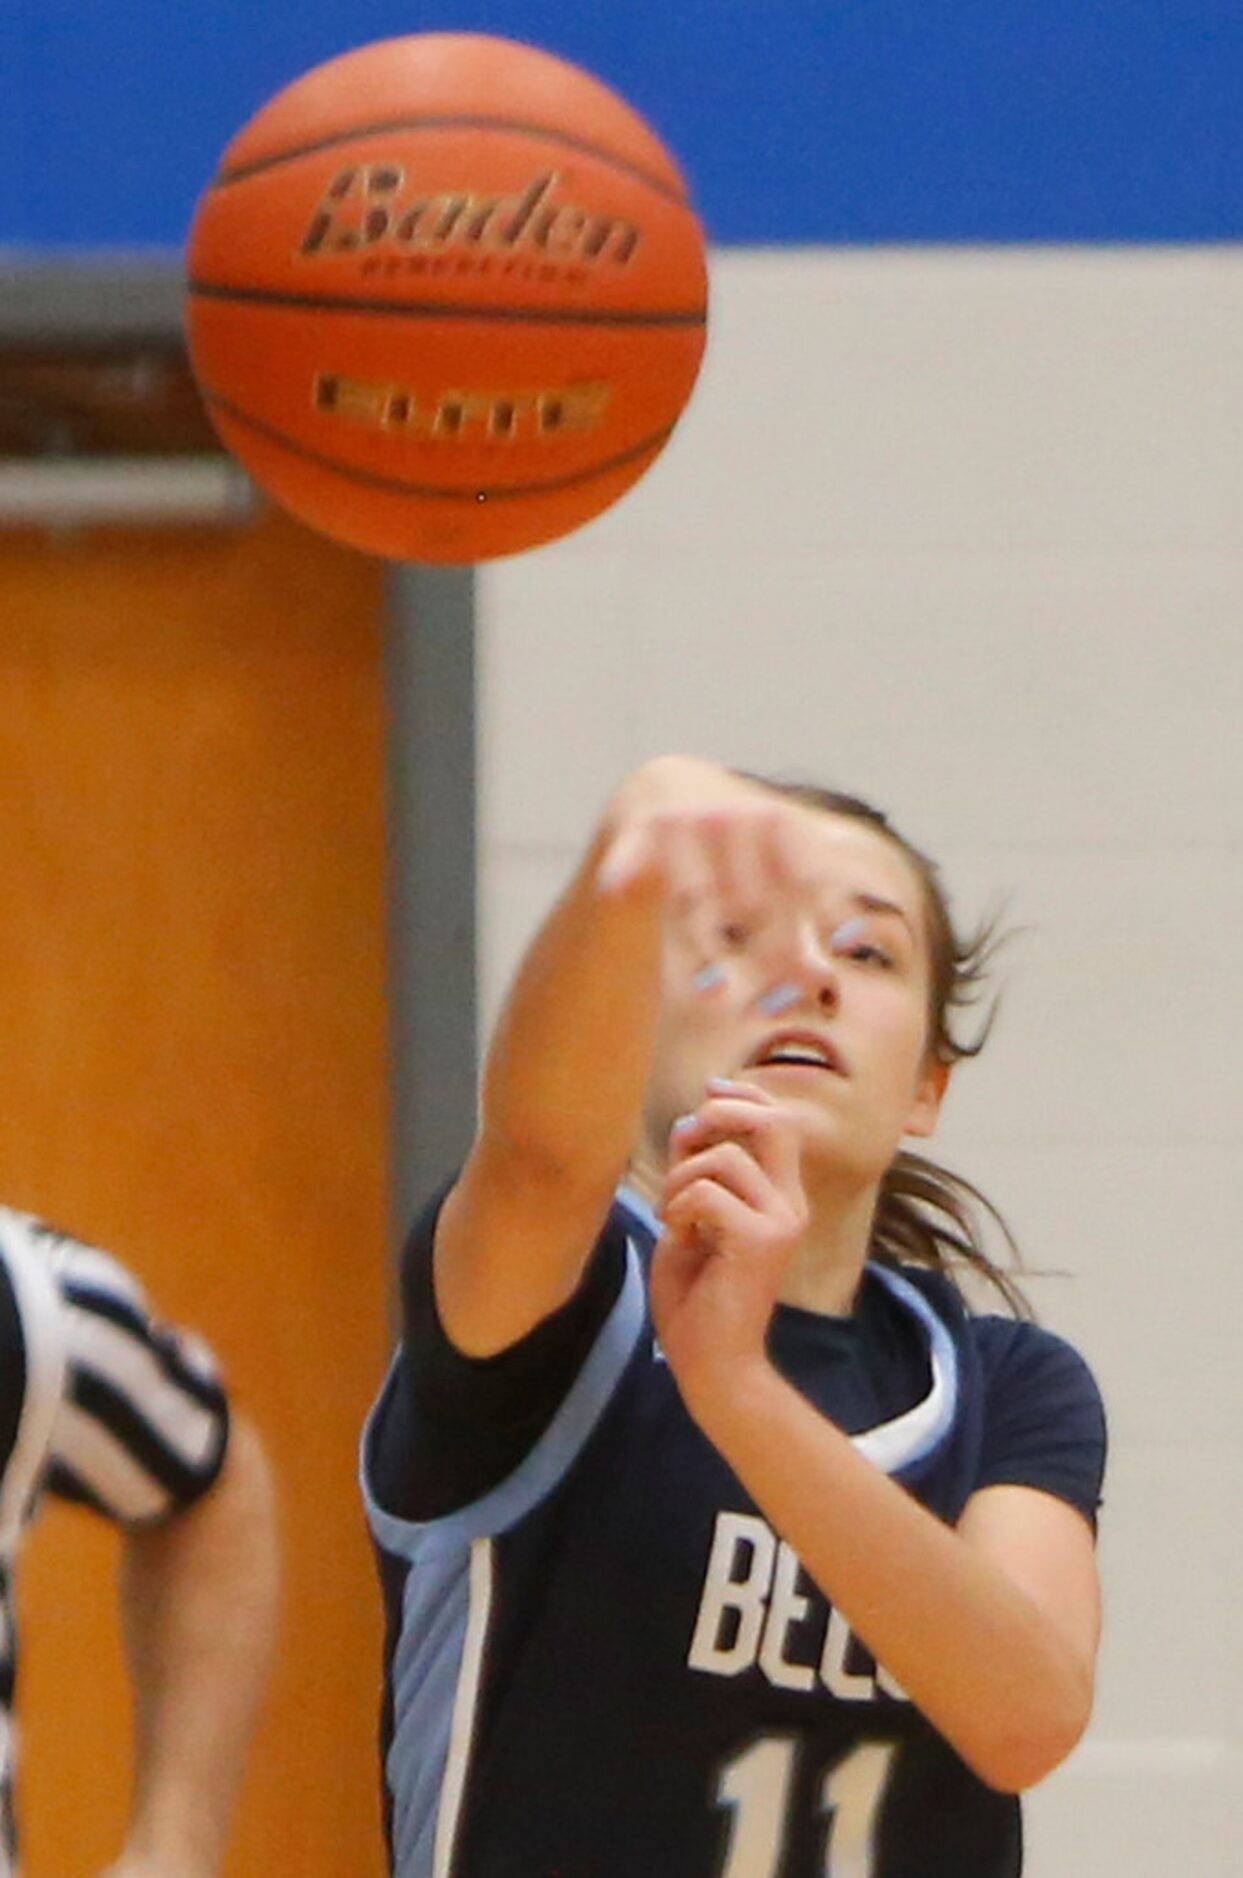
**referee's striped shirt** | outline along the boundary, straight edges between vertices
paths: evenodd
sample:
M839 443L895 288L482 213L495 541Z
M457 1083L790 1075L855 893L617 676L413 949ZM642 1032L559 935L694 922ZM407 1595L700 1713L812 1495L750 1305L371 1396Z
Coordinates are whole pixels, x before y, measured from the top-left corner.
M200 1340L174 1331L154 1319L142 1287L118 1261L27 1215L0 1206L0 1878L13 1878L17 1871L13 1792L16 1733L13 1712L17 1643L11 1588L20 1542L46 1490L129 1525L151 1522L190 1505L214 1482L228 1441L228 1409L215 1358Z

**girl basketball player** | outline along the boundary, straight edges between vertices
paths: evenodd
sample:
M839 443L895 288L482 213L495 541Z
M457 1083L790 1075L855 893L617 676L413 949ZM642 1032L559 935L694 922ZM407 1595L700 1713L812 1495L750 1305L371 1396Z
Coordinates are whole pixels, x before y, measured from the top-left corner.
M777 789L687 757L649 763L621 788L572 883L528 951L488 1055L479 1133L458 1181L416 1228L403 1266L404 1339L364 1440L365 1492L389 1613L384 1763L393 1869L404 1878L1011 1878L1022 1866L1018 1795L1067 1756L1089 1719L1098 1631L1094 1531L1105 1440L1097 1390L1074 1351L1021 1317L970 1313L948 1267L985 1264L960 1187L900 1144L932 1133L955 1059L972 1052L951 1024L978 985L980 953L955 938L932 867L862 803Z

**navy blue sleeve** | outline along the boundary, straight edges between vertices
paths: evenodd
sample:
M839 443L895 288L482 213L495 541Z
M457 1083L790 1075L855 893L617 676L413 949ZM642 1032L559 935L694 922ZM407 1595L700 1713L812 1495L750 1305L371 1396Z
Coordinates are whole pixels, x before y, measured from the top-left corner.
M470 1504L505 1479L541 1438L578 1374L620 1292L627 1262L625 1218L615 1209L605 1225L574 1297L515 1344L491 1357L473 1358L459 1351L448 1338L435 1303L432 1256L436 1223L445 1192L422 1213L404 1251L401 1274L403 1341L396 1364L373 1419L367 1461L372 1488L383 1509L403 1519L429 1520Z
M1085 1360L1064 1340L1036 1325L985 1315L971 1320L986 1380L985 1432L978 1487L1012 1483L1042 1489L1076 1506L1094 1526L1101 1497L1106 1451L1105 1415L1099 1390Z

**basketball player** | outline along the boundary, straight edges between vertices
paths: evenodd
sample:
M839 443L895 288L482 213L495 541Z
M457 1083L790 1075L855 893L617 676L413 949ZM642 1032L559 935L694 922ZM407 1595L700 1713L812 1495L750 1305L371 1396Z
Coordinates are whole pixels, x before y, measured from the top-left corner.
M120 1599L135 1714L134 1794L126 1843L105 1878L215 1878L221 1867L230 1813L269 1661L274 1627L277 1572L273 1501L266 1460L253 1428L229 1408L214 1359L205 1345L157 1323L136 1280L113 1259L24 1214L0 1207L0 1874L8 1878L18 1870L13 1802L16 1641L11 1583L20 1543L44 1491L102 1513L123 1528Z
M1089 1720L1098 1629L1094 1533L1105 1443L1099 1395L1070 1347L1015 1315L971 1314L947 1266L989 1268L962 1185L900 1144L933 1133L954 1060L977 1049L951 1027L978 987L982 951L955 938L933 868L862 803L786 793L687 757L648 764L620 789L579 871L526 955L488 1056L479 1133L459 1179L416 1228L403 1265L404 1339L364 1438L364 1483L390 1619L384 1761L393 1870L405 1878L1011 1878L1021 1867L1019 1795L1067 1756Z

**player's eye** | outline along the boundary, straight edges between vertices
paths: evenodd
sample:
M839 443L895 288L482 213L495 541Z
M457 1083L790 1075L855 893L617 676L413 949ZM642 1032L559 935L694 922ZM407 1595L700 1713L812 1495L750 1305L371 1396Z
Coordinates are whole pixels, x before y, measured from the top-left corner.
M752 929L742 921L729 921L722 924L719 930L720 941L728 950L737 951L744 949L752 937Z
M890 970L896 966L895 955L871 936L862 920L852 918L834 932L831 942L833 952L837 955L877 969Z
M876 966L885 970L893 969L895 962L893 956L882 947L870 941L862 941L849 948L847 955L858 962Z

